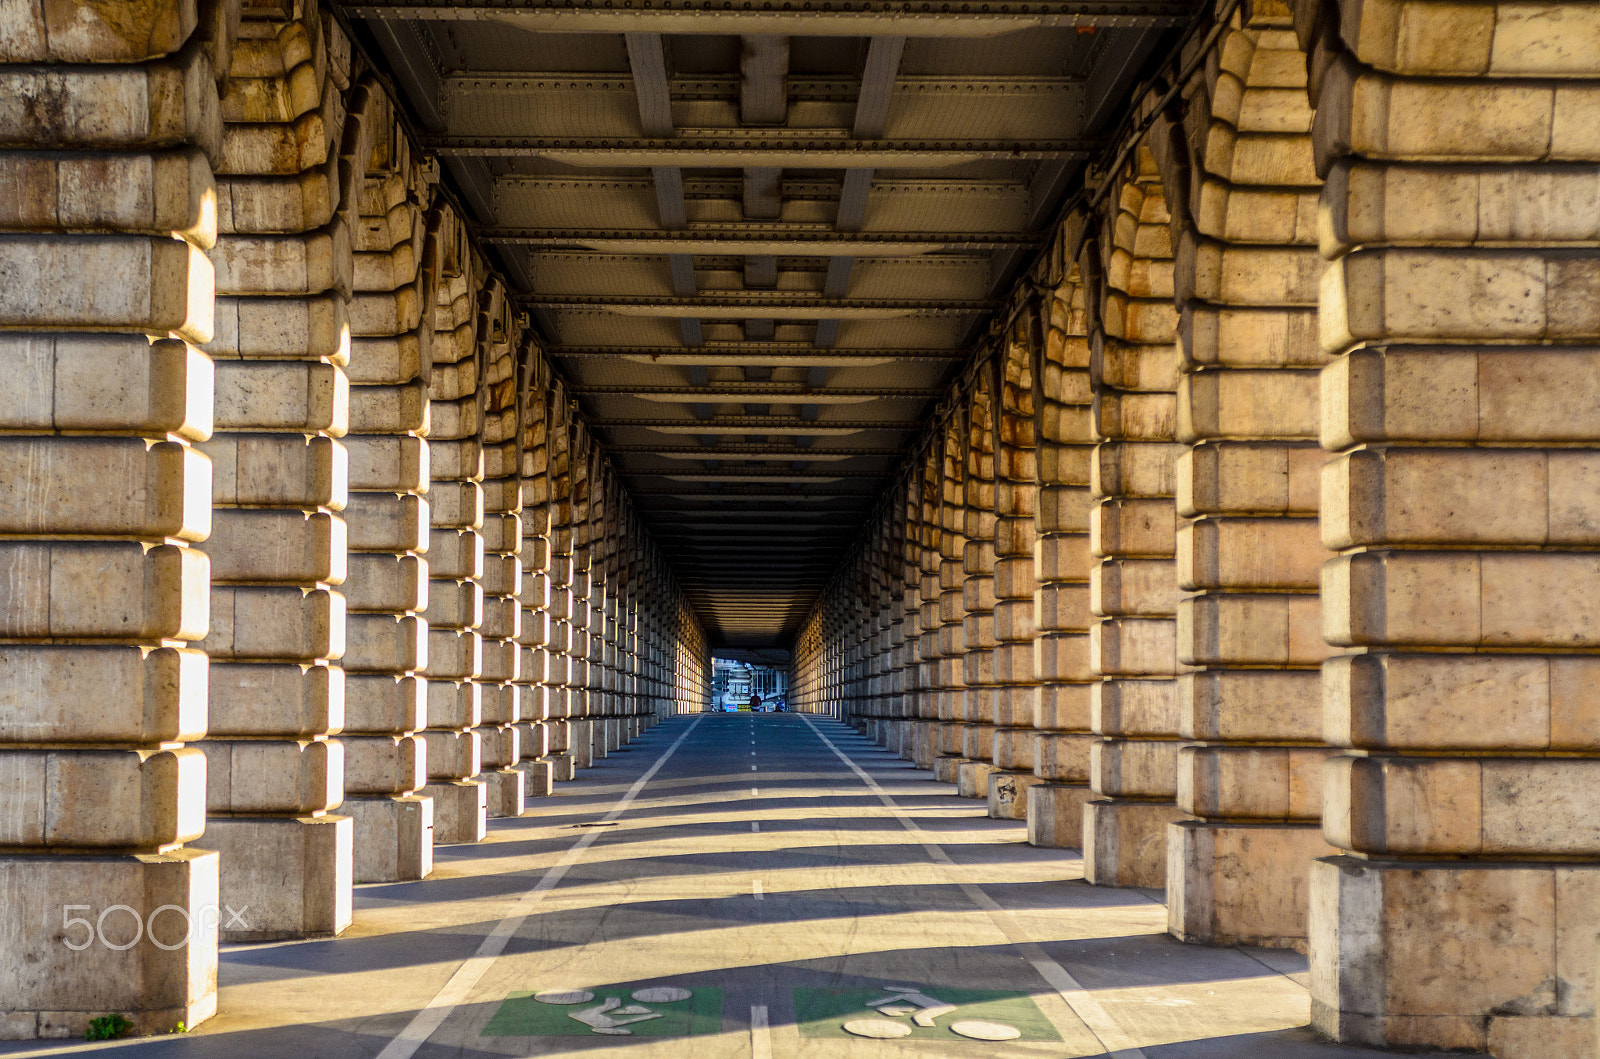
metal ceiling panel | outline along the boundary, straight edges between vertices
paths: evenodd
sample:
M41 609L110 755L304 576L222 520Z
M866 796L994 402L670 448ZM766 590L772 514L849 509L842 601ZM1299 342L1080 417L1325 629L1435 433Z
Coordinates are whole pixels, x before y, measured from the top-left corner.
M1154 43L1192 14L1190 0L757 0L731 5L719 0L368 0L340 5L393 64L425 138L478 211L476 238L519 268L517 300L538 322L569 392L685 587L715 646L779 647L791 638L836 563L1000 303L994 300L1041 245L1059 205Z

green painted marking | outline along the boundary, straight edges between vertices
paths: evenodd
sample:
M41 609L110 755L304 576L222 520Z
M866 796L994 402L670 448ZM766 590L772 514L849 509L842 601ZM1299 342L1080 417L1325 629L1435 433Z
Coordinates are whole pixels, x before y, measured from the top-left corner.
M968 1040L948 1029L951 1023L967 1020L994 1022L1012 1026L1021 1031L1018 1041L1059 1041L1063 1040L1028 993L1019 991L980 990L917 986L925 996L956 1006L956 1011L936 1015L933 1028L915 1025L910 1014L891 1016L868 1005L896 993L883 988L798 988L793 991L795 1018L802 1037L857 1038L843 1029L843 1023L859 1019L885 1019L906 1026L912 1032L901 1040L934 1039L950 1042Z
M592 1036L600 1038L687 1036L720 1033L722 1028L722 988L694 987L690 999L673 1002L640 1002L630 999L634 990L648 988L647 983L629 986L594 988L594 1000L574 1005L551 1005L535 1000L532 992L513 992L501 1005L482 1032L481 1036ZM593 1011L612 998L620 1002L606 1014L628 1033L598 1034L590 1025L570 1016ZM633 1021L639 1014L619 1014L620 1010L632 1007L643 1008L662 1017Z

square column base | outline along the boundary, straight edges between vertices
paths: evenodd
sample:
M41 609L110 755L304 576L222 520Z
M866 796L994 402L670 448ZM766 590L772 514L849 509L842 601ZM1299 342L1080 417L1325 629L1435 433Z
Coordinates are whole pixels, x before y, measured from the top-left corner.
M570 751L566 751L551 755L549 759L551 765L553 781L570 781L575 778L576 766L575 755Z
M434 799L434 840L437 845L477 843L486 837L487 801L487 785L475 779L436 782L428 784L419 792Z
M1500 1059L1590 1059L1594 1056L1595 924L1600 922L1600 865L1587 864L1391 862L1339 856L1313 861L1310 874L1311 1023L1316 1029L1342 1042L1390 1048L1487 1050Z
M965 757L945 755L935 759L933 767L936 781L943 783L953 784L958 783L960 766L970 763Z
M995 726L986 724L967 724L962 726L962 754L972 760L992 761L994 750L994 742Z
M204 835L194 845L221 853L220 894L223 910L221 940L228 942L337 936L352 920L353 850L354 824L350 816L327 814L320 816L280 817L209 817Z
M968 760L957 768L957 793L961 798L986 799L988 794L988 777L996 770L994 765L988 761Z
M576 768L585 769L593 766L596 757L593 722L588 721L574 721L571 725L571 750Z
M486 808L488 817L520 817L525 809L524 774L514 767L484 771L479 778L486 784Z
M1122 887L1163 888L1165 884L1167 853L1167 825L1184 818L1185 814L1172 802L1140 802L1117 799L1094 799L1084 805L1083 842L1084 879L1091 884Z
M529 799L548 797L553 793L553 761L547 758L520 762L516 767L524 775L524 798Z
M1182 820L1169 826L1167 845L1167 897L1169 933L1183 941L1219 945L1254 945L1305 951L1311 864L1316 858L1338 854L1323 839L1320 824L1263 823L1247 824Z
M217 926L226 920L219 897L219 854L187 847L163 855L0 857L0 933L7 958L0 962L0 1040L47 1038L82 1040L91 1020L115 1011L126 1016L137 1035L164 1034L182 1023L191 1028L215 1014L217 1003ZM137 943L119 951L104 943L121 946L135 936L134 916L141 922Z
M931 770L938 753L937 738L933 725L926 722L915 722L915 744L913 760L919 769Z
M1027 790L1043 782L1031 772L997 770L989 775L987 789L988 816L993 819L1025 820L1027 815Z
M1083 844L1084 805L1097 797L1088 785L1073 785L1041 783L1027 789L1027 812L1028 844L1038 847L1047 848L1081 849Z
M607 718L603 723L604 746L607 754L618 749L622 743L621 734L621 723L619 718Z
M432 869L433 825L433 801L422 794L372 797L347 797L340 808L341 814L351 817L353 824L353 879L358 883L413 881L426 877Z

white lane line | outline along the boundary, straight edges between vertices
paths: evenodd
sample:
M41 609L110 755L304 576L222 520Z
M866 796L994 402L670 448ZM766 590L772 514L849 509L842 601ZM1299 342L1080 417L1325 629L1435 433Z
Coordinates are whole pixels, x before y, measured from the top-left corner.
M758 789L753 787L751 790L751 795L756 797L759 793Z
M762 882L758 879L752 881L752 894L756 900L764 900L764 892Z
M461 964L437 994L379 1054L377 1059L410 1059L459 1005L463 1003L533 910L603 832L597 828L587 831L540 879L538 883L515 900L505 916L480 945L474 955ZM620 817L672 755L701 722L698 716L630 788L600 822L609 823Z
M771 1038L768 1016L768 1008L764 1005L751 1005L751 1051L752 1059L772 1059Z
M758 771L758 766L752 764L749 769L753 772Z
M1148 1059L1099 1001L1029 937L1014 917L967 877L967 872L953 861L937 842L916 823L873 779L821 732L809 718L801 714L801 719L812 731L878 798L972 902L987 914L996 927L1063 999L1114 1059Z
M751 821L751 828L752 832L759 832L760 828L758 821Z

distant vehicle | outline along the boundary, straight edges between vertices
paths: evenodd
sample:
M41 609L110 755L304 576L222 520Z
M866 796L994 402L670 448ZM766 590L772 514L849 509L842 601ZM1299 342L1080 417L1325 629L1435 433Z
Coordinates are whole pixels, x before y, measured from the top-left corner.
M773 712L790 712L786 700L778 699L772 703L772 708Z

